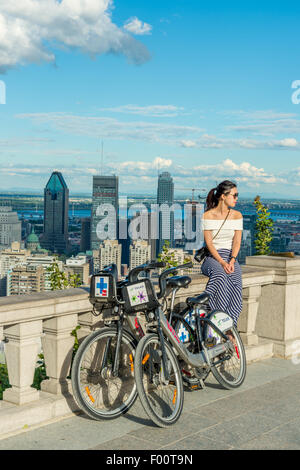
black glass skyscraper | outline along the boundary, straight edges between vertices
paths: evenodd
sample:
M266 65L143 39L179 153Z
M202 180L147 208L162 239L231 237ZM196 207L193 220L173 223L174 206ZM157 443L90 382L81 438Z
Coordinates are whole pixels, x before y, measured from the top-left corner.
M68 249L68 220L69 198L69 191L61 172L54 171L52 174L44 190L44 230L40 242L42 248L58 253L65 253Z

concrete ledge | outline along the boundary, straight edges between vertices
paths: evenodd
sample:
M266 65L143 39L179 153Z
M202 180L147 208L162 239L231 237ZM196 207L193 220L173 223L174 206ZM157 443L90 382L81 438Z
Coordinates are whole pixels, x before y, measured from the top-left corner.
M247 363L258 361L273 357L274 351L274 347L273 342L272 342L268 340L263 340L259 339L258 344L256 345L245 346L246 357Z
M8 402L0 401L0 439L5 438L12 434L25 431L38 425L44 425L58 418L71 416L80 411L77 406L71 394L55 396L46 392L39 392L40 396L39 400L32 403L18 406Z

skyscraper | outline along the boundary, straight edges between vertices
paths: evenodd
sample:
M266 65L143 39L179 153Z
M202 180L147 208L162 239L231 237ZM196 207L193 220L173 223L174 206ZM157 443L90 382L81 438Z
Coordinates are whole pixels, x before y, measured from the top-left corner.
M116 239L118 232L118 176L93 176L93 183L92 207L91 220L91 250L97 250L102 240L107 238ZM101 227L101 222L104 218L107 223L106 227L108 231L107 235L102 231L99 230ZM105 204L110 205L113 211L105 211ZM98 225L98 234L97 231L97 227Z
M0 206L0 248L1 250L9 248L11 244L16 241L21 243L21 222L19 221L17 212L12 212L12 207L6 206Z
M131 246L130 247L130 269L132 269L142 264L149 262L151 259L151 247L146 240L134 240Z
M170 207L174 204L174 185L173 180L169 172L164 172L159 175L158 179L157 198L157 203L159 206L159 236L157 246L157 253L161 253L163 245L165 240L169 240L170 244L170 247L173 247L174 241L174 212L170 211Z
M82 218L81 221L81 234L80 251L85 252L90 249L91 231L91 221L90 217L86 218Z
M40 240L41 246L46 249L58 253L63 253L68 250L68 220L69 198L69 190L61 173L54 170L44 190L44 230Z

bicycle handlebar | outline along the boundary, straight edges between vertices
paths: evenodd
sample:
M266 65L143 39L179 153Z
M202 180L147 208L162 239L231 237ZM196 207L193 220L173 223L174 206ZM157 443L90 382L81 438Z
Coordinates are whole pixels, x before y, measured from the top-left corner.
M160 290L157 296L158 299L162 298L165 292L166 288L166 277L168 277L171 273L175 273L179 270L181 269L185 269L193 267L193 263L192 261L178 266L165 270L160 276L159 279L159 284Z
M153 269L161 268L166 266L166 263L162 261L160 262L154 261L150 261L152 262L146 263L144 264L136 267L131 270L128 275L128 280L129 282L133 282L137 280L137 277L140 272L145 271L149 271Z

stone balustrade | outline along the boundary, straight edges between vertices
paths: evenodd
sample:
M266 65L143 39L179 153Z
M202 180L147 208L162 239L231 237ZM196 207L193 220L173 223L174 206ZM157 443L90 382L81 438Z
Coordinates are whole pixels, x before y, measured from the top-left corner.
M48 379L42 382L41 390L53 396L70 393L68 377L69 375L74 338L70 333L79 323L78 338L82 338L91 332L93 328L101 326L100 319L92 315L91 305L88 299L88 289L78 288L60 291L39 293L31 295L15 296L0 298L0 340L5 338L5 355L11 387L4 391L3 401L21 405L39 400L40 392L31 387L38 353L42 344ZM247 257L246 264L243 268L243 309L238 326L245 345L250 347L258 344L260 340L268 340L273 342L275 355L287 358L294 352L293 345L296 340L300 340L300 256L293 259L265 256ZM205 276L192 276L192 282L188 288L177 292L176 303L183 302L187 296L197 295L204 290L207 280Z

